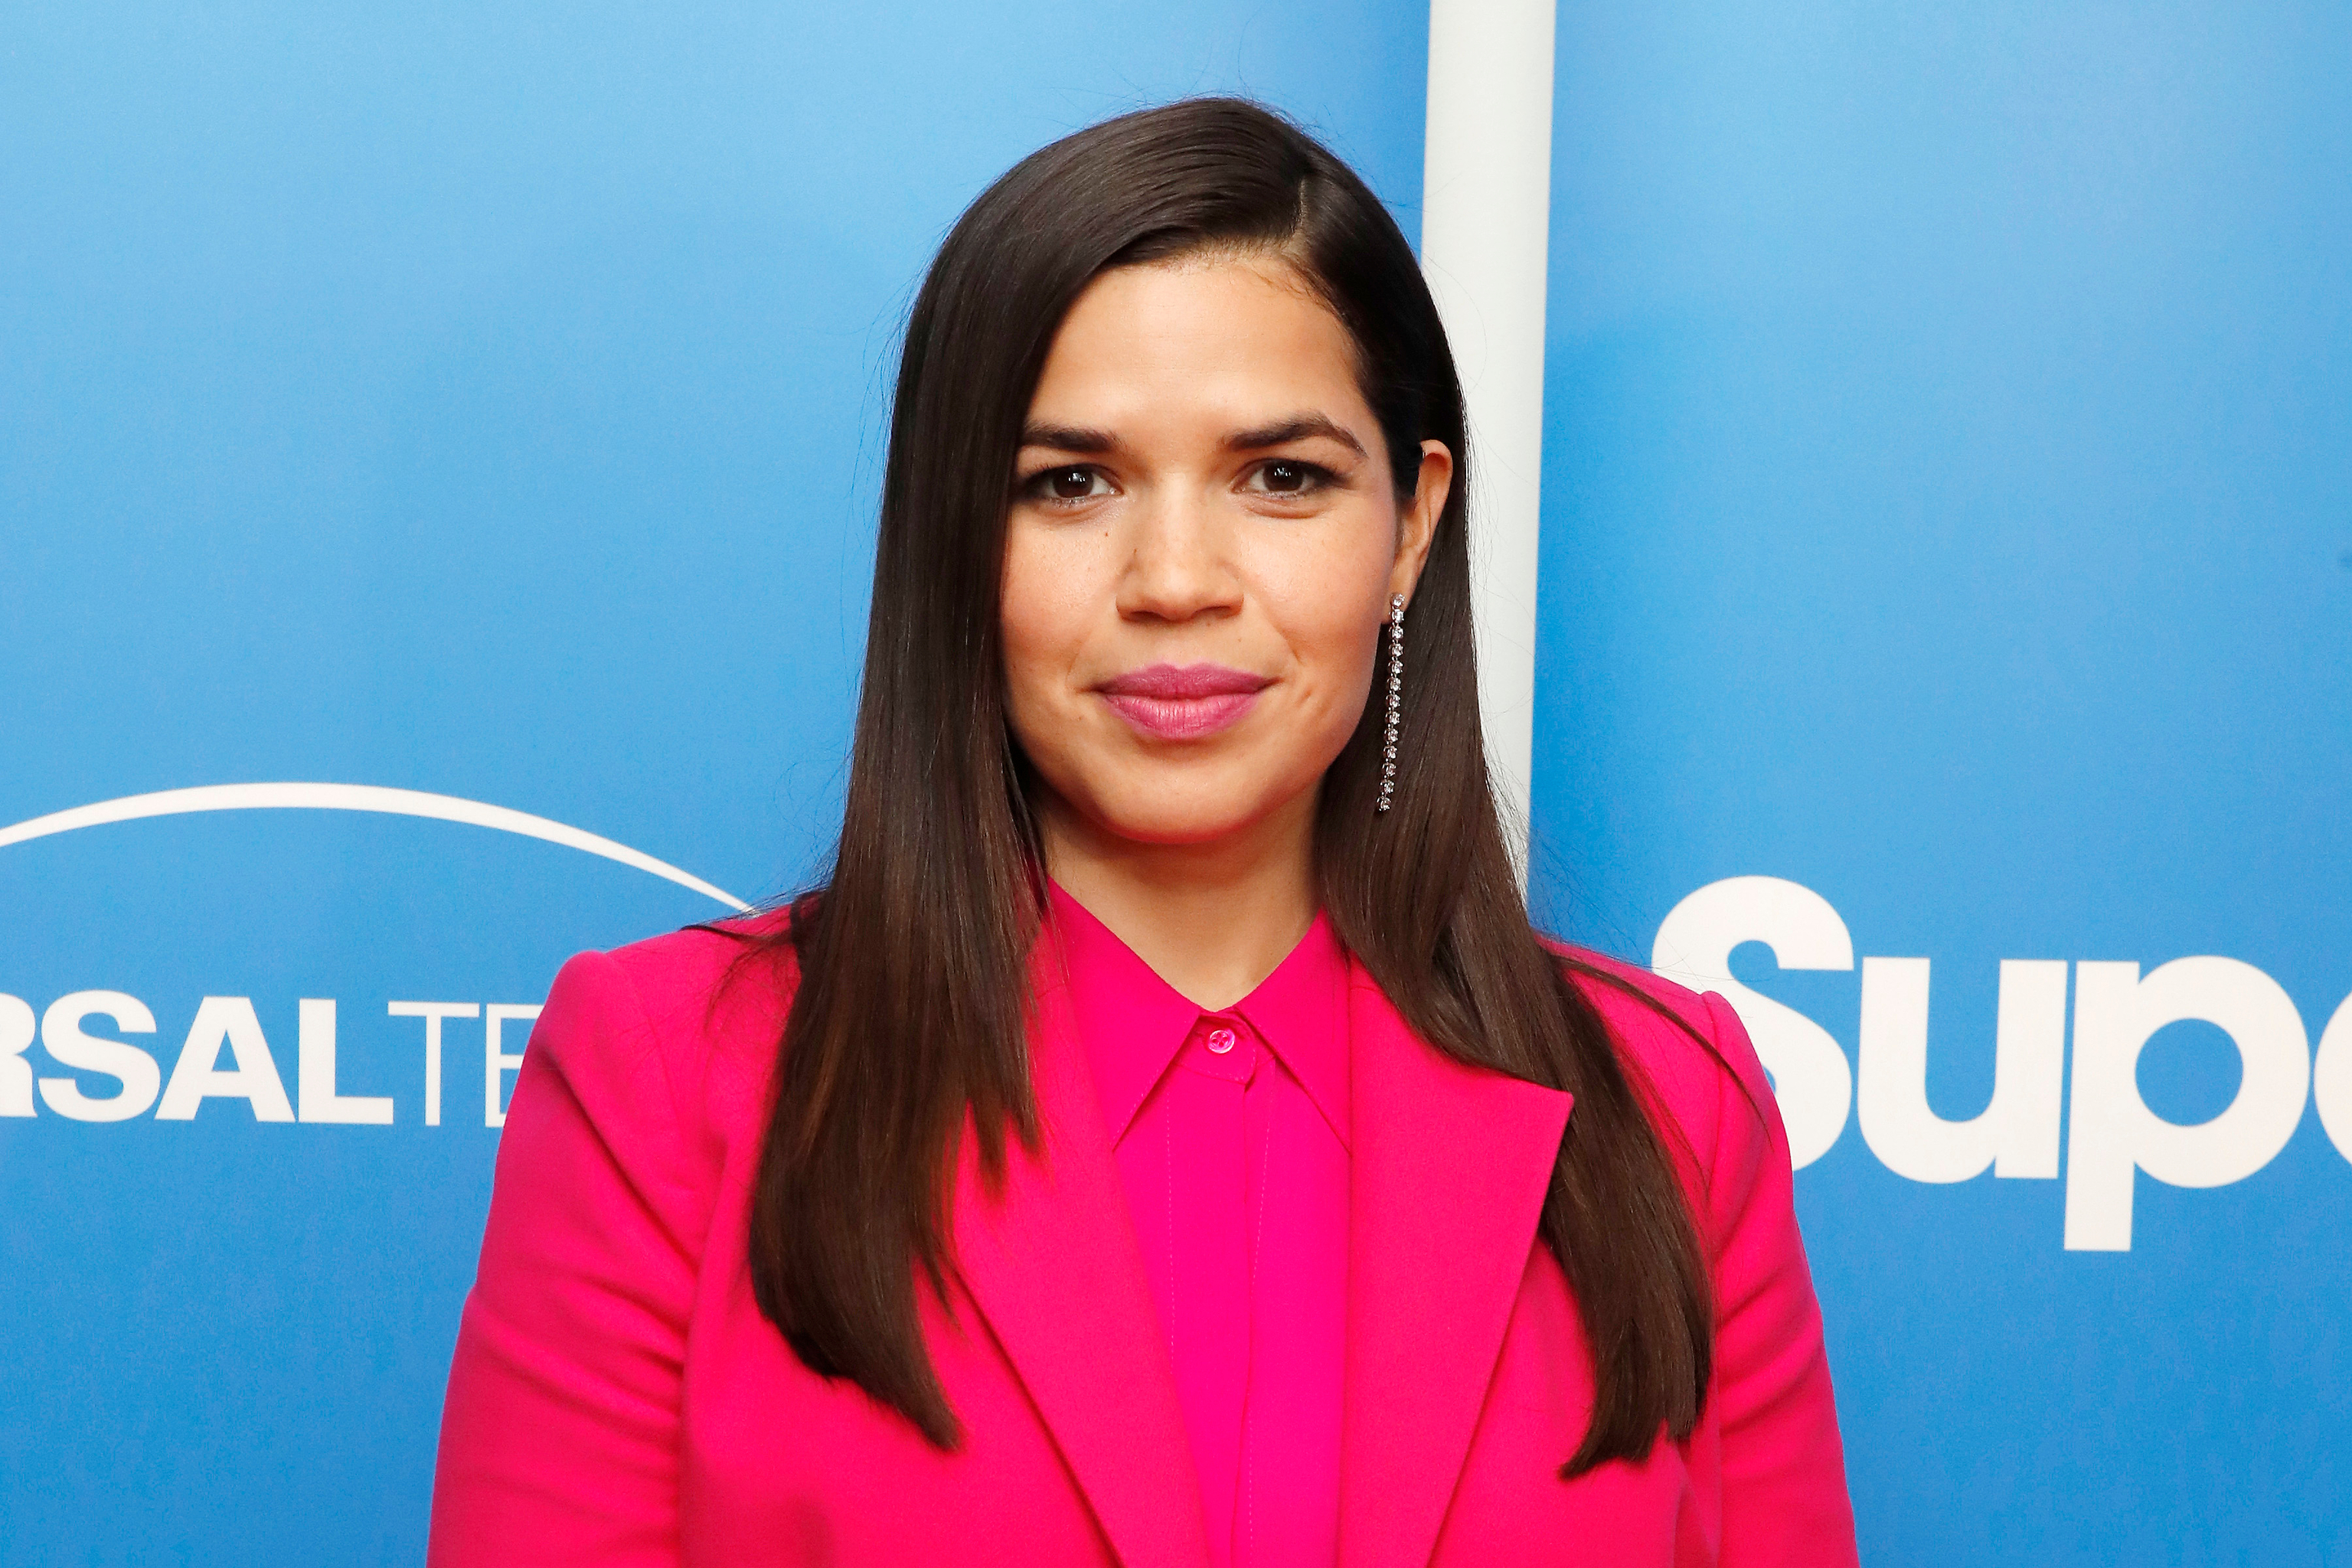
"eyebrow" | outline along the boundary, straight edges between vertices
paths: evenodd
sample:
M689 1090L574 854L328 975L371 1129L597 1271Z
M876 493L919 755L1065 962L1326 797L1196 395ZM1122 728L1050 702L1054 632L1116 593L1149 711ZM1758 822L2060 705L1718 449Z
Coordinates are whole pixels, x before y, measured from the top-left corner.
M1223 444L1231 450L1245 451L1275 447L1318 437L1333 440L1361 458L1368 455L1362 444L1352 434L1326 415L1311 412L1292 416L1268 425L1231 434ZM1022 430L1020 445L1082 454L1101 454L1116 450L1121 444L1109 432L1089 427L1030 424Z
M1030 424L1024 426L1020 438L1022 447L1040 447L1056 450L1089 454L1108 453L1119 445L1109 433L1095 428Z
M1297 415L1258 428L1238 432L1228 437L1225 445L1233 450L1251 450L1284 445L1318 437L1341 444L1360 458L1368 455L1362 444L1350 433L1326 415L1312 412Z

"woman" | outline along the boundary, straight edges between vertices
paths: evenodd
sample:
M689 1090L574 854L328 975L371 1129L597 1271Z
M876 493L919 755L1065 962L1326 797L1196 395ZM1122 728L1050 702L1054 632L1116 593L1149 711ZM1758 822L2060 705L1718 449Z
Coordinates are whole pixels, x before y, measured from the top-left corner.
M1815 1564L1851 1562L1853 1543L1819 1319L1796 1228L1785 1136L1754 1054L1729 1008L1532 932L1488 792L1473 672L1462 399L1439 321L1402 235L1353 173L1298 131L1251 104L1208 100L1126 116L1036 153L983 194L945 242L910 316L894 412L861 707L836 866L822 890L773 915L576 958L559 975L514 1089L478 1284L466 1310L445 1416L431 1546L435 1563Z

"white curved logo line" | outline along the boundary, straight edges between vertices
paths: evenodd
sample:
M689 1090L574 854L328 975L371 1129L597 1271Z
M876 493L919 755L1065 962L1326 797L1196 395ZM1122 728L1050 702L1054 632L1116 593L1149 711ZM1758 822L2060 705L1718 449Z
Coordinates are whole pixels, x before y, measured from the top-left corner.
M326 809L403 816L472 825L533 838L586 852L656 876L746 913L751 907L713 885L629 847L564 824L511 809L451 796L385 786L315 783L262 783L192 787L128 796L46 815L0 829L0 847L97 826L172 815L247 809Z

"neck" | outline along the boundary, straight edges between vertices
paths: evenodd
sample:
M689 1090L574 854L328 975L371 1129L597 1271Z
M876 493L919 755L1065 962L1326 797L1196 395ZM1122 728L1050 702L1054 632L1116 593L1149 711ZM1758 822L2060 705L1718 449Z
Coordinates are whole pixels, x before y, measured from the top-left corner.
M1180 994L1207 1011L1226 1007L1246 996L1289 955L1312 922L1319 902L1311 864L1316 792L1311 790L1259 822L1208 843L1174 845L1141 843L1109 833L1046 794L1039 801L1040 826L1048 875Z

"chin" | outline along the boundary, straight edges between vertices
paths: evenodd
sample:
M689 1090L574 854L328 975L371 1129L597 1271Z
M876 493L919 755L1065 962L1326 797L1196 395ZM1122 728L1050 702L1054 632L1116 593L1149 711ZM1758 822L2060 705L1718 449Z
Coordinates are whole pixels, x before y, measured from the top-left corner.
M1228 812L1190 814L1161 811L1140 816L1112 817L1104 824L1117 837L1137 843L1172 847L1211 844L1232 836L1252 826L1254 817L1234 816Z
M1171 846L1210 844L1244 831L1261 822L1278 804L1245 791L1203 789L1197 787L1154 788L1147 786L1127 793L1124 798L1103 800L1097 821L1117 837L1139 843Z

